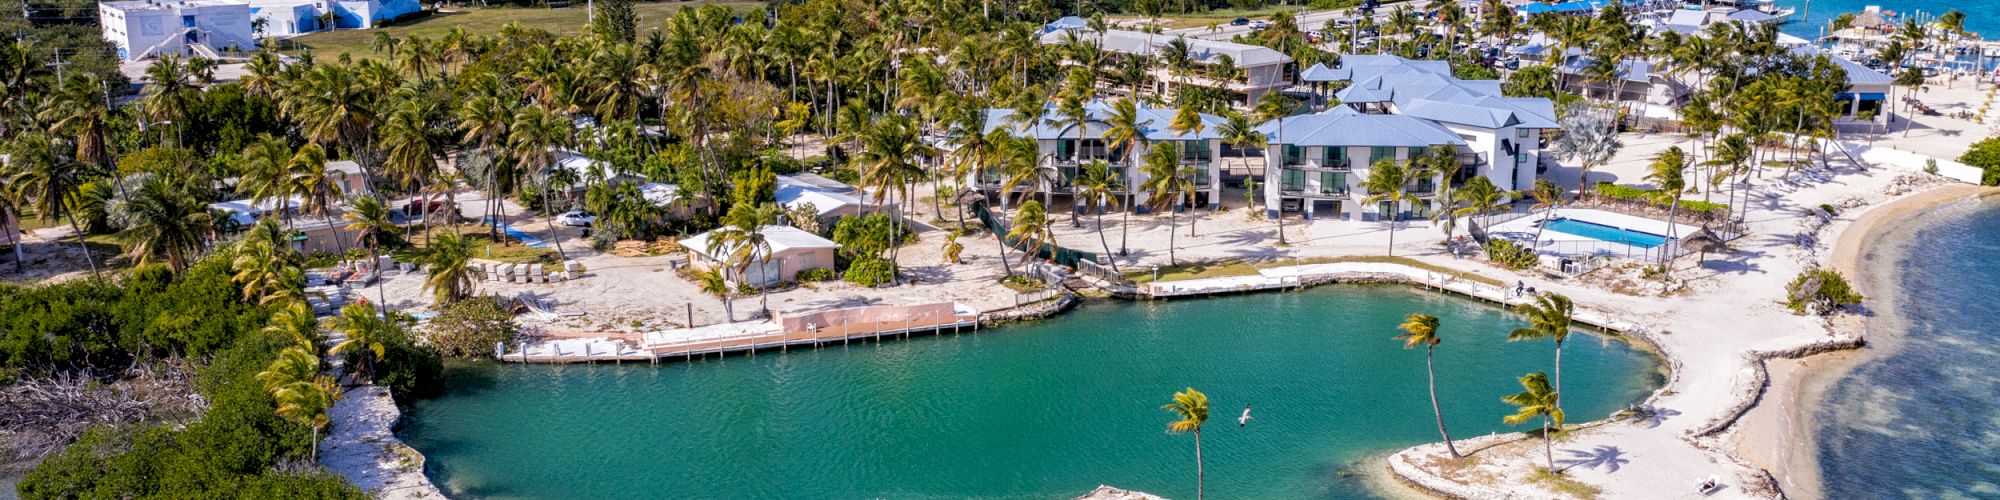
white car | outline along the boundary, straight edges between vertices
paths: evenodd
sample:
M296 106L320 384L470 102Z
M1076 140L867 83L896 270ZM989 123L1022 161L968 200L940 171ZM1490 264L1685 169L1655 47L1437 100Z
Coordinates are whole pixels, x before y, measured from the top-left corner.
M565 226L582 227L589 227L593 225L597 217L586 211L577 210L563 213L556 217L556 222Z
M1266 29L1270 27L1270 22L1262 20L1254 20L1250 22L1250 28L1254 30L1259 30Z

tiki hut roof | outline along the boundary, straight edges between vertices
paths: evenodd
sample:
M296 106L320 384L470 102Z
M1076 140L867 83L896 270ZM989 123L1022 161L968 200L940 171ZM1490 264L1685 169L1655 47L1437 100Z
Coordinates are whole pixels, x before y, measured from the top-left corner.
M1727 245L1718 237L1708 229L1704 228L1681 238L1680 243L1681 248L1705 253L1719 253L1728 251Z
M1883 27L1887 24L1879 12L1868 11L1857 14L1850 24L1851 27L1866 29L1879 29Z

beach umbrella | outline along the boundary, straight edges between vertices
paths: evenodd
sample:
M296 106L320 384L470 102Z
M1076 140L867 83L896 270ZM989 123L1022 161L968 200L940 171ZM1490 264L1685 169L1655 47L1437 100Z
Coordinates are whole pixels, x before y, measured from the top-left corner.
M1716 235L1706 228L1702 228L1679 240L1679 245L1684 249L1691 249L1698 252L1697 266L1704 263L1706 253L1712 252L1723 253L1728 251L1727 245Z

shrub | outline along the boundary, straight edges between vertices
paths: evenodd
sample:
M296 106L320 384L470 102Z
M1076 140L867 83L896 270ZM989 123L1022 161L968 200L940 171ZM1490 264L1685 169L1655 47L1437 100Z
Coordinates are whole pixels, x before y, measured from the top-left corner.
M1501 239L1494 239L1487 242L1486 249L1490 260L1509 269L1522 270L1531 268L1539 263L1539 258L1530 248L1516 244L1512 241Z
M895 263L888 260L871 258L855 261L848 269L845 274L845 280L866 287L873 287L893 281L897 268Z
M799 281L806 282L819 282L835 280L841 277L832 269L828 268L813 268L799 272L796 276Z
M863 215L842 217L835 222L832 239L841 246L841 250L849 259L861 260L869 258L880 258L883 253L894 247L910 241L914 237L907 223L886 213L878 212Z
M474 297L450 304L428 323L423 333L428 344L437 350L440 355L456 357L484 357L490 355L496 343L512 343L519 332L519 326L514 322L512 314L496 299L488 297Z
M758 287L746 282L747 283L739 283L736 287L735 294L739 296L746 296L757 295L759 291Z
M1850 304L1858 304L1864 299L1838 271L1820 267L1814 267L1804 271L1786 286L1788 297L1787 306L1795 312L1829 315Z
M1982 185L2000 185L2000 137L1993 137L1976 142L1964 153L1957 160L1963 163L1983 169Z
M1653 189L1645 189L1629 186L1618 185L1608 182L1601 182L1596 184L1592 191L1594 195L1617 200L1648 203L1654 205L1664 207L1670 204L1662 202L1659 190ZM1726 204L1707 202L1697 200L1681 199L1680 204L1681 209L1698 213L1725 213L1729 210Z

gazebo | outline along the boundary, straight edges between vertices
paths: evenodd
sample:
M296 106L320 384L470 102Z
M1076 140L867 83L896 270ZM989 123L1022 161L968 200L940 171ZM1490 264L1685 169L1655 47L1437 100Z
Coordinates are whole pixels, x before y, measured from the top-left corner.
M1724 253L1729 250L1726 244L1717 236L1705 227L1681 238L1678 243L1681 249L1693 250L1698 252L1697 266L1699 266L1705 262L1705 255L1709 252Z

